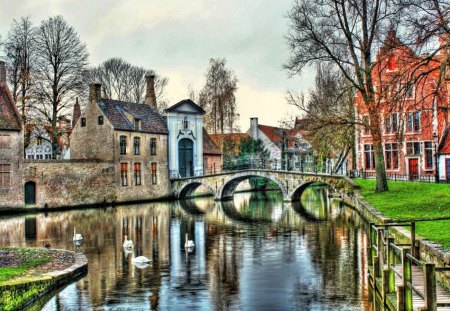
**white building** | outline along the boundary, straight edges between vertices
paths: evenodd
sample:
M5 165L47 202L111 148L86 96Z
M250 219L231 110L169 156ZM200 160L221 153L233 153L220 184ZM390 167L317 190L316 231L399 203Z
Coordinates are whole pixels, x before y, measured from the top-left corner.
M187 99L181 101L165 110L167 121L167 126L169 133L168 149L169 165L169 173L170 178L197 176L203 175L203 116L206 112L191 100Z

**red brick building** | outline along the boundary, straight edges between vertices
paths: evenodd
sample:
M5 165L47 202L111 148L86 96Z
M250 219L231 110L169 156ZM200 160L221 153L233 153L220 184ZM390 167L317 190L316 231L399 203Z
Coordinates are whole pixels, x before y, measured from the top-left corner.
M389 32L386 39L377 56L372 76L376 93L375 98L379 113L386 170L388 176L403 176L410 179L427 178L434 179L437 165L440 172L440 179L446 179L450 174L450 160L446 168L443 151L450 151L447 147L448 125L448 112L449 104L446 79L439 86L439 68L441 66L442 52L424 63L424 59L429 55L416 56L413 51L401 43L394 32ZM370 131L370 125L368 113L360 93L355 97L356 119L365 124L356 128L356 135L355 146L357 157L357 167L359 171L375 172L375 166L373 140Z

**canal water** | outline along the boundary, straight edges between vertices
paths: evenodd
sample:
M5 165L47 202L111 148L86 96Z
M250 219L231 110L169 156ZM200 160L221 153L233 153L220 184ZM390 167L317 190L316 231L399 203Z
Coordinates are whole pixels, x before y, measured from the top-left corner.
M183 202L155 203L121 206L113 208L80 210L0 219L0 245L8 245L41 247L48 242L52 247L81 251L88 257L89 271L86 276L34 305L32 309L55 310L370 310L366 272L367 266L365 252L367 245L364 223L356 212L327 197L327 188L315 186L304 191L301 202L293 204L282 202L282 196L278 192L236 194L233 201L215 202L211 199L197 199ZM132 257L142 255L151 259L149 266L137 267L132 262ZM84 236L85 243L79 246L72 244L73 226ZM135 243L133 252L124 251L122 245L125 234ZM196 245L191 253L184 251L185 233Z

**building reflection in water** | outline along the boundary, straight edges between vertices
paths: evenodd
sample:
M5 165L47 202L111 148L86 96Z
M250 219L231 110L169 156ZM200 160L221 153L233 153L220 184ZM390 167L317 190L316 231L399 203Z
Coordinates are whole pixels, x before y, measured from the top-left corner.
M43 310L88 309L127 309L168 310L188 308L214 310L243 309L271 309L284 310L327 309L370 310L367 294L365 251L367 244L363 223L355 212L341 205L339 201L329 200L326 188L307 188L300 203L284 204L279 193L249 193L236 195L234 200L222 203L206 199L172 203L156 203L55 213L41 214L31 217L15 217L0 220L0 245L41 246L48 242L55 248L71 249L85 253L89 261L89 273L85 278L67 287L48 301ZM151 264L142 270L132 263L132 257L141 255L151 258ZM83 245L77 246L72 243L73 226L86 238ZM135 242L133 252L125 252L122 245L125 234ZM191 254L184 249L185 233L195 242L195 249Z

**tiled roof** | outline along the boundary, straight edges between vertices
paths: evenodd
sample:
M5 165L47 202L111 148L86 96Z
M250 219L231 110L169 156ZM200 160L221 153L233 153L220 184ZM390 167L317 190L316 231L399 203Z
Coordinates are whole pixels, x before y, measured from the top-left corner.
M281 147L283 140L283 136L285 132L285 136L286 134L288 144L288 148L293 148L295 143L299 141L298 140L296 136L298 134L302 135L302 130L298 129L286 129L282 128L263 125L258 125L259 130L264 133L264 135L278 147Z
M211 137L207 132L205 128L203 128L203 152L204 154L208 154L221 155L222 153L220 149L215 143Z
M224 140L226 139L230 139L234 142L233 143L237 144L239 143L241 139L244 139L250 136L246 133L228 133L226 134L211 134L209 135L212 139L217 145L222 146Z
M21 131L21 123L20 116L17 110L8 88L6 85L0 83L0 130L8 130Z
M167 126L161 115L154 109L150 106L145 104L132 103L108 99L101 99L98 105L113 126L115 130L135 131L134 124L126 117L126 113L130 114L134 118L141 120L141 128L140 132L154 133L159 134L168 134Z

